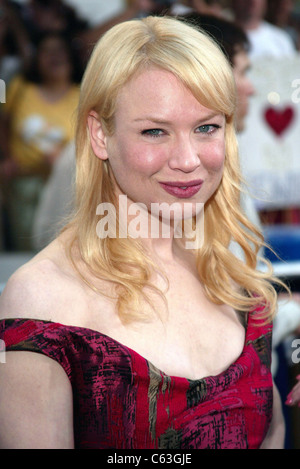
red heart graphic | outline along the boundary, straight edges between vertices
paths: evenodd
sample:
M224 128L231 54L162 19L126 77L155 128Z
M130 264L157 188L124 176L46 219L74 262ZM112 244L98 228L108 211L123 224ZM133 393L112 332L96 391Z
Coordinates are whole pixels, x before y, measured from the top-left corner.
M266 121L271 128L277 136L281 136L287 129L291 124L294 118L295 114L293 107L288 107L280 111L273 108L268 108L265 112L265 117Z

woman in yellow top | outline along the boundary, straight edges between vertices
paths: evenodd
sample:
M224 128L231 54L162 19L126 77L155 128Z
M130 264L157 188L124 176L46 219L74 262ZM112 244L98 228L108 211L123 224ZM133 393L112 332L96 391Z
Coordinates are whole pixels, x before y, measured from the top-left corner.
M49 33L42 37L37 47L35 62L27 74L16 78L9 87L4 112L8 135L3 152L6 157L1 169L3 181L7 183L6 195L10 229L11 247L15 250L31 250L31 227L36 205L45 182L51 170L52 165L60 153L63 147L74 138L74 116L77 106L79 94L78 82L80 78L80 74L76 68L69 45L63 37L56 33Z

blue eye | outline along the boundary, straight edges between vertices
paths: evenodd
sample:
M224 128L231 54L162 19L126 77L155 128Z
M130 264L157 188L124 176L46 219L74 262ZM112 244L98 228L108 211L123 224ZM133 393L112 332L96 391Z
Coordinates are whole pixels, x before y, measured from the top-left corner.
M163 133L164 132L160 129L147 129L142 131L142 135L148 135L152 137L158 137L162 135Z
M214 125L211 124L207 125L203 125L197 128L197 131L199 128L199 133L208 134L210 134L216 131L216 130L221 128L222 127L218 125Z

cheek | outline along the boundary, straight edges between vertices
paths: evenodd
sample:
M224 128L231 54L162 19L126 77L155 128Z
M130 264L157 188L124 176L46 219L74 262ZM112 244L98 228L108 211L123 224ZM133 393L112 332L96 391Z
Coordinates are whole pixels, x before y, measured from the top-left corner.
M249 93L249 84L245 79L245 81L240 83L239 87L237 87L237 94L238 104L241 105L242 105L247 101Z
M209 172L218 172L223 170L225 159L225 142L215 142L209 143L207 147L204 152L204 155L202 159L202 163Z
M155 173L161 169L165 162L166 157L165 153L162 148L155 145L133 145L129 144L121 147L122 149L120 154L124 164L129 168L136 172L143 174L148 175Z
M235 79L236 85L236 89L238 102L242 101L244 99L245 89L245 80L243 76L239 75L237 75Z

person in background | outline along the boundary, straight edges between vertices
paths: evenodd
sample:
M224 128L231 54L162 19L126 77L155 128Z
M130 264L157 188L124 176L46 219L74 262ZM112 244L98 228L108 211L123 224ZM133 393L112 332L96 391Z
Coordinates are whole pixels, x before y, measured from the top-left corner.
M267 0L231 0L231 7L235 21L246 31L251 45L250 54L251 61L252 60L263 57L291 57L295 55L296 51L295 45L288 34L280 28L267 22L265 19L267 11Z
M19 5L20 13L23 25L26 30L33 49L34 51L35 45L41 35L51 32L56 32L67 37L72 47L76 51L77 61L80 61L83 68L86 65L90 44L84 40L86 34L89 34L91 28L86 20L79 17L75 8L68 3L62 0L29 0Z
M295 0L268 0L267 5L266 20L270 23L286 31L291 37L298 51L300 48L300 41L299 20L298 25L294 13L296 4Z
M194 11L200 14L203 14L219 16L223 16L223 11L226 5L226 1L218 0L187 0L180 2L175 2L173 6L171 7L170 12L173 15L179 15L191 13Z
M11 80L18 72L29 64L31 52L30 42L27 31L23 24L19 11L12 3L5 0L0 0L0 78L8 85Z
M32 233L32 244L35 251L37 252L44 248L57 237L62 228L73 213L75 202L75 176L76 160L75 155L76 151L74 141L71 141L63 150L58 160L54 164L51 173L42 191L33 222Z
M79 17L75 8L63 0L30 0L20 7L23 21L33 43L34 44L39 39L40 35L49 32L66 33L68 37L72 37L74 33L83 30L87 27L87 22Z
M6 139L0 142L5 159L1 162L0 171L1 182L5 186L11 245L12 250L32 251L31 236L31 230L35 211L41 192L50 173L53 164L66 144L74 138L74 126L75 112L78 104L80 71L77 72L76 63L69 46L68 39L56 32L43 35L38 43L35 59L29 70L18 76L12 81L8 90L6 102L3 108L2 128L6 130Z
M0 0L0 90L0 123L2 118L3 106L6 99L6 92L10 82L21 69L29 64L31 50L30 43L27 32L22 23L19 12L15 5L5 0ZM7 244L6 233L4 228L7 223L6 202L6 195L4 194L2 185L0 183L0 250L4 250ZM5 130L1 124L0 125L0 141L5 141L7 137ZM6 156L0 149L0 164Z
M256 254L263 243L262 236L243 214L239 204L241 178L235 128L236 87L231 68L225 56L209 36L175 18L151 16L119 24L107 32L95 47L82 83L76 137L76 208L74 217L58 238L12 276L0 298L1 324L0 338L7 344L7 365L0 368L0 447L104 448L125 449L282 448L284 431L280 401L270 370L271 333L277 298L272 271L258 272ZM239 261L229 249L232 237L242 246L247 262ZM148 229L151 222L159 225L157 235ZM132 210L137 206L139 211L137 226ZM203 205L206 225L202 229ZM155 213L156 204L160 205L161 211Z
M95 44L100 37L106 32L114 26L122 22L133 19L145 17L149 15L158 15L170 13L174 3L174 0L128 0L126 3L126 7L122 13L103 23L98 26L92 28L84 34L83 39L86 44Z
M281 28L270 23L265 20L267 12L267 0L232 0L232 7L236 21L246 31L251 45L250 54L250 58L253 62L257 59L263 59L272 58L276 59L285 58L296 58L298 53L294 43L288 33ZM262 209L259 214L263 225L288 224L300 224L300 210L298 206L280 209Z

